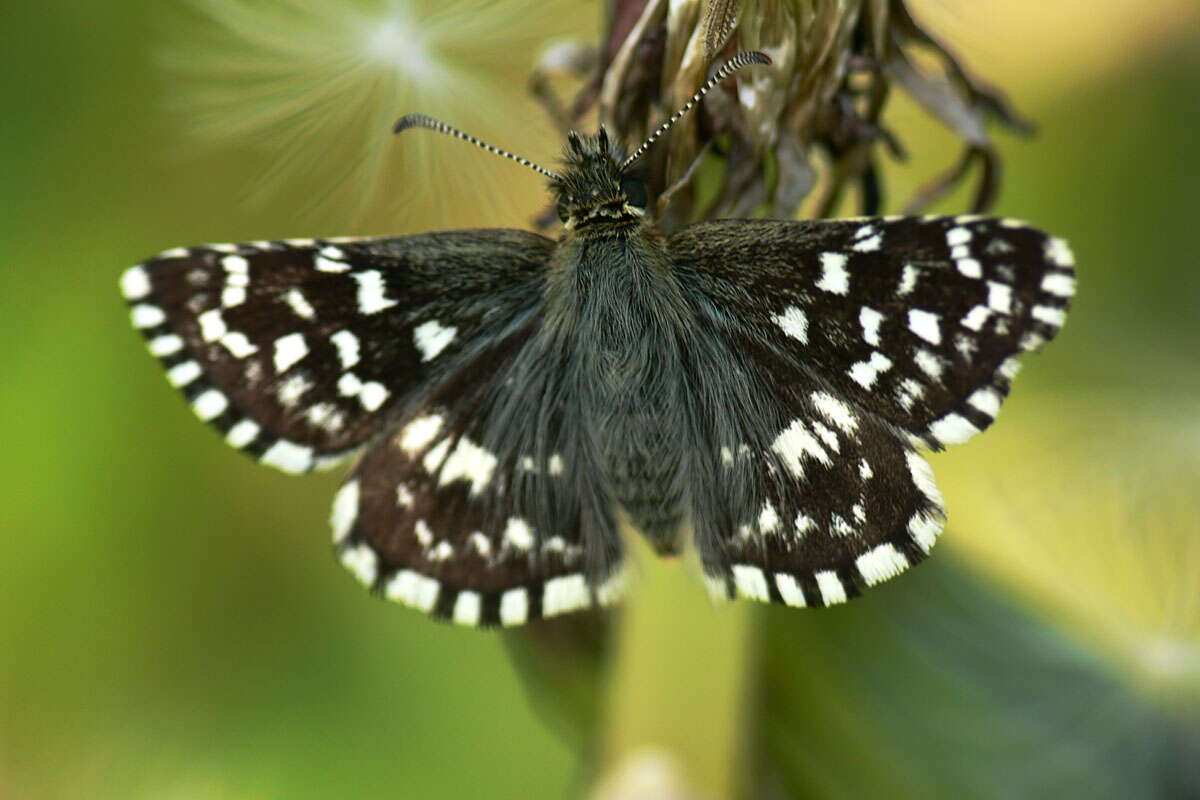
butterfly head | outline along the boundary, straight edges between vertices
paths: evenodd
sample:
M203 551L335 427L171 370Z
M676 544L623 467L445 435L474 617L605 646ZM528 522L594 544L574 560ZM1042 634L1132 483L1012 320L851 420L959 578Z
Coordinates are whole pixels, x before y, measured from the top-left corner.
M638 174L621 169L625 156L619 144L612 140L603 126L595 137L586 137L572 131L568 134L568 142L561 171L551 179L551 189L556 194L558 215L568 229L594 224L634 222L645 214L648 199L646 185Z

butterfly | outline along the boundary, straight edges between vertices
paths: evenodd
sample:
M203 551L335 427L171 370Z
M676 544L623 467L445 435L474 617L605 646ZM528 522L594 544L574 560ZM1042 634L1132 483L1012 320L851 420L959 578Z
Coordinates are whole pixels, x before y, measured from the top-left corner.
M676 553L689 534L711 594L802 606L833 606L925 559L943 526L944 511L931 469L919 452L965 441L992 423L1018 369L1017 355L1037 349L1060 330L1076 284L1071 252L1064 242L1016 221L972 216L799 221L752 219L700 222L666 237L647 214L647 189L632 166L663 133L720 81L743 66L770 63L762 53L743 53L728 62L630 156L601 127L595 137L570 133L561 172L552 172L428 117L409 114L396 128L430 127L520 162L548 177L564 229L556 240L520 230L459 230L380 238L306 239L203 246L167 251L125 272L120 282L134 324L200 419L216 427L229 445L285 472L302 473L358 456L333 502L331 521L337 557L362 583L391 600L464 625L513 625L617 601L627 581L620 524L631 522L661 554Z

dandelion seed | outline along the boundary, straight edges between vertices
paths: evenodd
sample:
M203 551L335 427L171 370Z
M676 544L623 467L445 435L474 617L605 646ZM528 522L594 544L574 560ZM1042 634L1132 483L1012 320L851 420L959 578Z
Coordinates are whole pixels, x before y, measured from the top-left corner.
M192 0L191 6L207 24L182 26L190 36L161 57L179 78L179 112L201 139L239 145L257 143L270 153L273 166L236 189L256 201L301 198L299 212L364 222L367 209L393 229L398 206L407 204L402 215L406 225L429 227L456 217L461 225L464 197L479 209L503 209L514 224L535 209L512 208L511 191L502 192L503 166L482 162L467 169L443 156L437 142L415 138L397 147L390 126L399 115L416 111L434 114L533 154L552 152L557 143L551 125L530 125L540 113L524 86L539 44L578 26L565 4L557 8L526 0L500 4L486 0L397 0L388 4L321 0L285 0L255 5L245 0Z

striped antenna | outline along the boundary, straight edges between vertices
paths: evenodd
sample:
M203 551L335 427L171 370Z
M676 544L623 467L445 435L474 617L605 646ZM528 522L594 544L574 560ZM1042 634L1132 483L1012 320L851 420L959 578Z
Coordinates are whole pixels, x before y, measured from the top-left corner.
M486 143L447 124L422 114L408 114L399 119L394 126L393 131L397 134L414 127L423 127L454 136L477 146L491 153L502 156L528 167L549 178L562 181L561 176L538 165L524 158Z
M772 63L770 58L764 53L756 51L749 51L738 54L728 61L676 112L656 129L650 137L631 155L619 166L622 171L644 154L652 144L676 122L688 112L715 86L736 71L752 63L765 64Z

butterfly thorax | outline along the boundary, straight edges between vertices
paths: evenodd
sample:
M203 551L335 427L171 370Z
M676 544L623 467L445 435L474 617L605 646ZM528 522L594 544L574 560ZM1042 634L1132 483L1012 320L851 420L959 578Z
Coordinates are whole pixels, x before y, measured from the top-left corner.
M586 447L604 475L609 496L660 551L673 551L684 502L680 459L689 436L684 403L684 344L688 330L684 296L668 261L660 234L651 225L640 222L627 226L593 225L565 234L554 260L546 296L547 329L560 343L566 361L564 394L577 409L586 431Z

